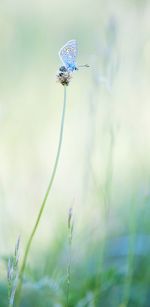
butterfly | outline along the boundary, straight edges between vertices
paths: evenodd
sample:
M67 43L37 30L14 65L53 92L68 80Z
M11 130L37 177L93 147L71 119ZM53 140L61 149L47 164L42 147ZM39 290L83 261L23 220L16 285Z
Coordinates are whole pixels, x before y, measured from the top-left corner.
M59 54L60 59L65 67L67 71L72 72L79 69L77 68L80 67L82 66L80 64L80 66L77 67L76 60L78 52L77 41L73 39L73 40L68 41L64 46L60 49ZM87 65L82 65L83 66L90 67Z

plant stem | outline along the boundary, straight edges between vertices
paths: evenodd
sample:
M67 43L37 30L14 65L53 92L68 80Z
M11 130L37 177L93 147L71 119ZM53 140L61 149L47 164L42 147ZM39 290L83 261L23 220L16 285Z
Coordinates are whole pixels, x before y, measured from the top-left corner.
M72 254L72 244L73 228L73 223L72 208L69 209L68 222L68 241L69 245L68 258L67 275L67 294L66 292L67 296L66 307L69 307L69 300L70 288L71 274L71 270Z
M42 214L46 204L47 199L51 190L52 185L54 180L57 168L60 155L61 148L63 137L64 124L66 105L66 86L64 86L64 96L63 109L62 114L60 131L58 147L55 161L51 176L48 187L47 189L42 203L40 209L35 223L28 241L26 246L25 253L23 258L22 265L20 271L19 278L19 282L16 297L16 306L19 306L20 301L20 297L22 288L22 281L24 272L26 265L27 259L30 249L32 241L38 227Z
M71 252L71 241L69 244L69 251L68 260L67 275L67 300L66 307L69 307L69 301L70 287L71 272L71 260L72 262L71 255L72 257Z
M125 278L124 290L123 295L123 305L127 307L129 303L130 299L130 291L132 286L132 282L134 271L134 263L136 255L135 254L136 235L137 219L137 213L136 208L137 200L133 195L131 199L131 203L129 221L129 232L128 251L127 264L128 270L127 275Z

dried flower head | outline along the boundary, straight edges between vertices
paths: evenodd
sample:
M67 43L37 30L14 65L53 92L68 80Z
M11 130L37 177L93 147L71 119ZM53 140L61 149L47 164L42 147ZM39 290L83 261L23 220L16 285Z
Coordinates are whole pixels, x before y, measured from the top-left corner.
M71 244L73 231L74 222L73 219L73 208L69 208L68 217L68 232L69 244Z
M59 70L56 76L57 76L57 81L63 85L64 87L65 85L68 86L70 81L72 77L72 73L71 72L67 70L65 66L61 66L59 69Z

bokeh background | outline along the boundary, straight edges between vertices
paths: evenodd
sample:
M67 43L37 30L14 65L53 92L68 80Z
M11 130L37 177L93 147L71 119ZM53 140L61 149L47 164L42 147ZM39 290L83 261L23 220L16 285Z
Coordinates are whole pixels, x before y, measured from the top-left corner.
M68 209L73 207L74 226L72 248L72 277L70 293L70 306L121 306L149 306L149 293L150 271L149 267L150 239L149 210L150 200L150 94L149 90L150 74L150 2L145 0L120 0L114 1L104 0L62 1L32 0L20 1L0 0L0 7L0 258L0 306L7 306L7 277L6 259L14 250L15 242L20 234L21 239L20 250L20 263L29 236L46 190L55 158L58 141L63 100L63 88L56 80L56 74L61 64L58 54L59 49L70 39L76 39L78 43L78 64L89 64L90 68L83 68L74 73L72 80L67 90L67 108L63 144L55 181L29 255L25 289L22 306L65 306L65 282L67 266L68 240L67 229ZM47 292L47 302L41 295L47 286L39 286L37 295L36 284L47 277L48 287L54 282L56 294Z

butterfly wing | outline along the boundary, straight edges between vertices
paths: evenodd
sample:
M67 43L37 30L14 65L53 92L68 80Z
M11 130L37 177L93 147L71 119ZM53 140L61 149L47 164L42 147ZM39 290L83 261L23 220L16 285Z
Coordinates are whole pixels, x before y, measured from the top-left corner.
M77 50L77 44L76 40L71 40L69 41L61 48L59 52L59 56L62 62L66 68L72 71L76 69L76 60L78 48Z

